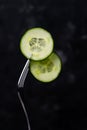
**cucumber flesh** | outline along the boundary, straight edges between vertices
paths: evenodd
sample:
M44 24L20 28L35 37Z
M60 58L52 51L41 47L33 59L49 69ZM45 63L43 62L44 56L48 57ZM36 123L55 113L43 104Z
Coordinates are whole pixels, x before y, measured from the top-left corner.
M49 56L52 52L53 50L53 39L50 33L47 31L41 28L35 28L28 30L23 36L20 43L20 47L21 51L25 57L29 59L29 58L33 60L42 60ZM30 56L31 54L31 58Z
M30 65L30 70L33 76L38 80L44 82L50 82L57 78L57 77L59 74L61 70L61 61L59 57L56 53L52 53L50 56L45 59L41 61L35 61L31 60Z

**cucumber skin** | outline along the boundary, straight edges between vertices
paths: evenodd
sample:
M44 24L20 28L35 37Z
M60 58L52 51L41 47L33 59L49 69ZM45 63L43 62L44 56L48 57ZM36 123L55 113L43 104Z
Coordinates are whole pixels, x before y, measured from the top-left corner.
M44 60L45 58L49 57L49 54L50 56L53 51L54 45L54 41L51 34L50 34L51 33L46 30L40 27L35 27L37 28L32 28L26 31L23 35L20 41L20 49L21 53L26 57L24 58L30 59L36 61ZM39 29L43 30L49 34L50 36L53 44L52 45L52 50L51 51L48 55L43 58L38 59L37 57L37 59L33 59L32 56L29 57L25 55L27 54L23 53L22 48L21 46L23 37L30 31L35 30L36 30Z

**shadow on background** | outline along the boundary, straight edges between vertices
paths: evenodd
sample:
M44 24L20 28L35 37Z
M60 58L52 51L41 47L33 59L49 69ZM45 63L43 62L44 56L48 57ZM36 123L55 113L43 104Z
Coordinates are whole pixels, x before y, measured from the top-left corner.
M0 60L1 58L0 67L0 126L0 130L27 130L27 126L25 117L21 106L17 96L17 82L23 67L27 59L21 54L19 47L20 39L25 31L33 27L40 27L44 28L49 31L52 35L54 40L54 47L56 51L60 56L62 60L62 70L60 76L54 81L48 84L44 84L35 80L29 71L26 81L25 86L21 93L30 119L31 130L65 130L66 128L70 130L80 130L78 129L86 130L87 126L87 75L86 77L87 71L87 28L87 6L85 0L81 1L75 0L65 0L67 1L61 0L46 0L42 1L38 0L37 1L31 0L33 1L21 0L14 1L8 0L1 0L0 3Z

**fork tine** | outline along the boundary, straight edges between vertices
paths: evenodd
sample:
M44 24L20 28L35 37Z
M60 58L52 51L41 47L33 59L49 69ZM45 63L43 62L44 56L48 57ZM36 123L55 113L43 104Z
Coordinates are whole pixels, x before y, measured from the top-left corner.
M24 67L19 78L18 83L18 87L20 88L24 86L24 84L27 74L29 70L29 60L28 58L27 62L26 62Z

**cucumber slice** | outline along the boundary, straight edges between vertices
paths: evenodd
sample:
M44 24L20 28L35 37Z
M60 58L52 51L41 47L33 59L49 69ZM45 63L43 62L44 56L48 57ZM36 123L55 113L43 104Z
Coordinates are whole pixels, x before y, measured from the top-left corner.
M30 65L30 70L33 76L38 80L44 82L50 82L57 78L57 77L59 74L61 70L61 61L59 57L56 53L53 52L50 56L45 59L41 61L35 61L31 60Z
M25 57L29 59L29 58L33 60L40 60L44 59L50 55L52 53L53 49L53 40L51 34L47 31L41 28L35 28L28 30L23 36L20 43L20 48L22 53L23 53Z

